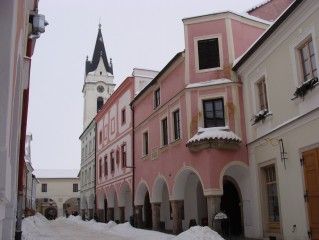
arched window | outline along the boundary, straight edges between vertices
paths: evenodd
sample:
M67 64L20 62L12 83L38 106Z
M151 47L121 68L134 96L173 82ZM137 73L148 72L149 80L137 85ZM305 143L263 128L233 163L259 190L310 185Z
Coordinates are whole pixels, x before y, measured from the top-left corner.
M103 104L103 98L102 97L98 97L97 100L97 111L98 113L101 108L102 108Z

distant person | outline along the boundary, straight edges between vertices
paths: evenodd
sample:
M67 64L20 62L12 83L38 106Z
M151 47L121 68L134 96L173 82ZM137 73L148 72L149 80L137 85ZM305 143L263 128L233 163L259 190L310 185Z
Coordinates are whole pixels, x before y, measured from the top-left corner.
M68 218L70 214L69 214L67 210L65 210L65 214L66 218Z

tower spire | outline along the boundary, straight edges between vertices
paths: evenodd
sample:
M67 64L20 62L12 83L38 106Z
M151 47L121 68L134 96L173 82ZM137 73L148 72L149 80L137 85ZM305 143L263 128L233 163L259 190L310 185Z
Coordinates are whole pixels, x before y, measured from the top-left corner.
M90 72L95 71L97 67L100 60L100 57L102 57L104 65L106 69L106 71L112 74L113 74L113 68L109 63L106 53L103 39L102 34L101 27L101 23L99 19L98 30L98 32L94 50L92 60L86 62L86 75Z

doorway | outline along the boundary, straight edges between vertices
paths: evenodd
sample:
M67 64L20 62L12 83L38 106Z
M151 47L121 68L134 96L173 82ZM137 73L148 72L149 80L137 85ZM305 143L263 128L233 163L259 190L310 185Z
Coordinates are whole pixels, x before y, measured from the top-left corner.
M145 228L150 229L152 228L152 209L150 201L149 192L147 191L145 195L144 202L144 220L145 220L144 224Z
M224 179L223 182L223 189L224 193L222 197L221 196L221 201L220 210L224 212L225 212L229 219L229 223L227 222L222 223L222 228L223 232L229 234L229 229L232 236L238 236L242 234L242 223L241 206L240 208L241 201L239 193L235 185L233 180L228 179Z
M309 224L309 230L310 228L309 234L312 240L319 240L319 214L318 210L319 200L319 148L317 148L302 153L304 164L304 172L305 184L307 196L307 204Z

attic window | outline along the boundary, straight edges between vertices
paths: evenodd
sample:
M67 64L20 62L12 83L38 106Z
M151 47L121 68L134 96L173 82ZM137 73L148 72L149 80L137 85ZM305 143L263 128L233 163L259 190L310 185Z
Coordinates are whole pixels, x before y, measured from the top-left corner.
M100 71L100 75L102 75L102 71Z

